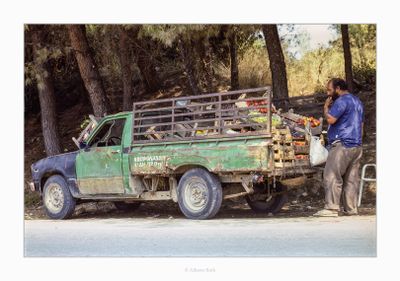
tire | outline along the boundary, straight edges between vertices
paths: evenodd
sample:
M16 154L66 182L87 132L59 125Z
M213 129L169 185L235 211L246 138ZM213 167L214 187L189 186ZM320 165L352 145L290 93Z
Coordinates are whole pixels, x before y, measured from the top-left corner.
M218 178L204 169L199 168L195 168L186 172L181 178L177 188L178 204L182 212L187 218L196 220L209 219L215 216L221 207L222 199L222 189L221 184Z
M116 208L121 211L132 211L137 210L140 206L142 202L129 202L119 201L115 201L117 202L113 202Z
M267 196L266 191L256 194L249 195L245 197L248 205L254 212L259 213L266 213L266 214L270 213L275 214L279 212L288 200L287 187L278 182L276 184L276 188L273 192L285 192L274 196L267 201Z
M43 189L43 203L47 216L53 219L66 219L71 217L75 209L76 204L76 200L72 196L65 180L62 176L58 175L54 175L47 179Z

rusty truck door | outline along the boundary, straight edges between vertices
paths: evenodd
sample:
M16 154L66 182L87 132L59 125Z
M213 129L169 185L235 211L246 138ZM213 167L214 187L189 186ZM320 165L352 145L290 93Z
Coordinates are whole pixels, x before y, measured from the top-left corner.
M125 118L116 119L106 120L99 125L97 129L90 138L86 147L79 152L76 159L76 167L78 186L81 194L119 194L124 193L124 188L122 166L122 134L125 122Z

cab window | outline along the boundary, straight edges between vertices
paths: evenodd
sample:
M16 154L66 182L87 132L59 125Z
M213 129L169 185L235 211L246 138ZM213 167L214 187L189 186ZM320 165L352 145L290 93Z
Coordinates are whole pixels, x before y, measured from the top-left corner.
M116 120L111 120L104 123L97 131L94 136L89 143L89 147L97 147L116 146L121 145L122 139L122 135L125 122L125 119L114 119Z

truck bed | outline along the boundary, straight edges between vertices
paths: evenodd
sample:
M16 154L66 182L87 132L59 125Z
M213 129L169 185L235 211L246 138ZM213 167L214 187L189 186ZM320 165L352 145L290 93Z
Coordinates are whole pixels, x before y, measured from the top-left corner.
M212 172L222 174L226 173L245 174L258 172L267 175L274 175L307 173L311 171L309 164L307 140L302 141L304 145L297 145L290 133L289 129L285 127L278 129L272 126L271 120L272 108L270 87L259 88L195 96L156 100L134 103L132 117L132 142L129 160L130 170L133 175L161 175L178 174L190 167L201 166Z

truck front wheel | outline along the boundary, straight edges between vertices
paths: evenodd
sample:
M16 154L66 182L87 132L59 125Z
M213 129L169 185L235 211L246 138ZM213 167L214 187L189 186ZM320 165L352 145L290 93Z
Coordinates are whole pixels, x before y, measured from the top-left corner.
M278 182L277 181L275 190L271 190L271 195L269 195L265 192L257 193L246 196L246 200L248 204L253 211L257 213L266 213L266 214L270 213L274 214L279 212L284 205L288 200L287 187Z
M65 219L69 218L73 214L76 204L76 200L72 196L70 192L66 182L62 176L58 175L55 175L48 178L44 186L43 191L43 201L46 213L50 218L55 219Z
M222 201L222 189L220 181L216 176L201 168L195 168L186 172L181 178L177 188L178 202L180 209L185 216L190 219L208 219L214 217L220 209Z

